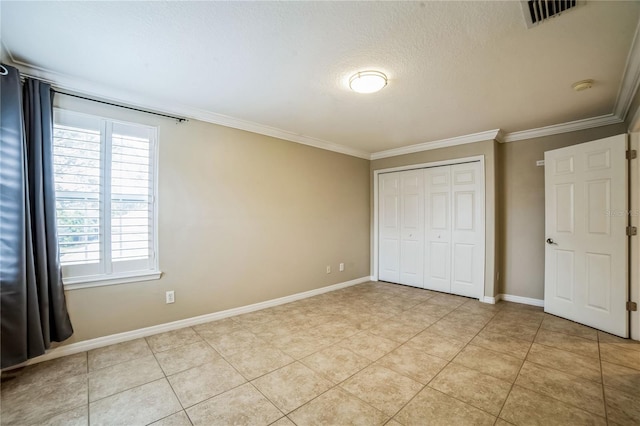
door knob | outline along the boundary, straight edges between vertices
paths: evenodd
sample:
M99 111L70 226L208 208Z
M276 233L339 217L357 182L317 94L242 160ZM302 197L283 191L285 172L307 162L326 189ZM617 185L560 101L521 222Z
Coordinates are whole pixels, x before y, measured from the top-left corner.
M553 245L557 245L558 244L554 242L553 239L549 238L546 241L547 244Z

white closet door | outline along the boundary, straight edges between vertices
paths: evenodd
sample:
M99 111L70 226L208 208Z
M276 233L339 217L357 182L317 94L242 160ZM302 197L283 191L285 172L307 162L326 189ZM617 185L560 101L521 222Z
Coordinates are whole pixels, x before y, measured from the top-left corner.
M401 193L400 199L401 207L400 236L400 283L413 286L422 287L423 283L423 257L424 235L424 170L412 170L400 173Z
M379 270L378 272L380 280L398 283L400 282L400 172L394 173L379 174Z
M451 261L451 181L450 166L429 168L424 170L425 190L425 261L424 288L437 291L450 292L451 286L450 267Z
M484 269L484 214L482 206L484 206L484 196L481 186L483 179L479 162L451 165L452 234L451 267L451 293L464 296L479 298L483 297Z

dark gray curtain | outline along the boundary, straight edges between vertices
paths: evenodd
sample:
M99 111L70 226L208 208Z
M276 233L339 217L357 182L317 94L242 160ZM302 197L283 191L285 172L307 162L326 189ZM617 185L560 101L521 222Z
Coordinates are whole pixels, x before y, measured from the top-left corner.
M52 94L50 85L34 79L28 79L21 85L19 73L14 67L4 66L8 74L0 76L0 327L1 367L6 368L43 354L53 341L62 341L71 336L73 332L66 307L58 252L55 210L55 192L53 179Z

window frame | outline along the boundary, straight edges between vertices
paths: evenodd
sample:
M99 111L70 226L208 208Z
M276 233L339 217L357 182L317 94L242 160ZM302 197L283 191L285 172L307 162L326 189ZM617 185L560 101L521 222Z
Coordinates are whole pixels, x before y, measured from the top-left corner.
M74 265L62 265L63 282L65 290L69 290L161 279L162 273L159 268L158 221L158 179L159 127L137 122L119 120L104 116L84 113L65 108L53 107L53 126L60 125L65 126L75 122L75 127L82 128L82 123L95 122L100 122L100 180L102 184L97 200L105 204L99 208L100 225L99 229L104 233L100 245L101 259L98 268L94 268L88 263L81 263ZM152 240L150 246L151 250L148 262L149 269L117 271L113 266L115 262L111 258L111 252L113 248L111 237L112 230L111 223L111 204L113 136L113 124L133 127L149 131L149 147L150 191L152 215L150 236ZM96 269L100 269L99 273L95 273ZM54 154L56 149L51 147ZM106 204L110 206L107 210Z

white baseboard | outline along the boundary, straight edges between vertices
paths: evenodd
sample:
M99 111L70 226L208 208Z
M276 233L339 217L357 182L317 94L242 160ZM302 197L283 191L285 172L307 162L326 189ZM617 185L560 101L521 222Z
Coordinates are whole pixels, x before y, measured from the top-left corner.
M499 299L499 297L495 297L483 296L483 298L479 300L482 301L480 302L491 304L495 304Z
M496 297L496 301L501 300L517 303L541 307L544 307L544 300L525 297L513 295L505 294L500 294Z
M49 350L45 354L4 370L5 371L65 356L83 352L160 333L231 317L288 303L370 281L371 277L368 276L316 289L262 302L180 320L111 335L95 338L62 346Z

